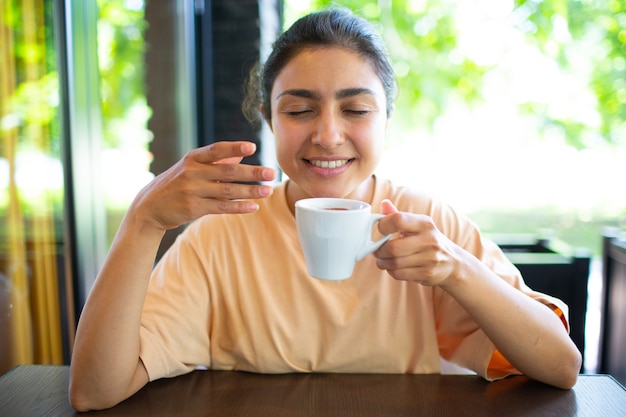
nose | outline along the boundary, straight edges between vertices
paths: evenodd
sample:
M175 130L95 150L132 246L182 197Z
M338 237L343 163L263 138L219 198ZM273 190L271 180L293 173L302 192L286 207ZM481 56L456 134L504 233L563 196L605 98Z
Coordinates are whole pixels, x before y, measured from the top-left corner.
M312 143L327 149L331 149L343 143L344 141L344 137L341 128L341 124L339 119L336 115L329 111L323 113L319 116L312 135Z

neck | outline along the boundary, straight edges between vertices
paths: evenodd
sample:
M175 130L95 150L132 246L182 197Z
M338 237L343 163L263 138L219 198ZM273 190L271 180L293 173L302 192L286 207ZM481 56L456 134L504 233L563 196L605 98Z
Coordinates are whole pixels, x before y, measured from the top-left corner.
M352 199L366 202L372 204L375 186L376 177L372 175L369 177L350 193L339 198L343 198ZM288 206L292 214L295 214L295 204L299 199L310 198L313 197L307 193L299 186L291 180L287 180L285 193Z

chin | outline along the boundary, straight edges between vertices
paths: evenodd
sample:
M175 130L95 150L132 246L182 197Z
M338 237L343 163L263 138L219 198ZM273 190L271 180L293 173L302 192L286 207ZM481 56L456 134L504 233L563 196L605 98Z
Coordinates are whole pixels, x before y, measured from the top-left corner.
M347 191L341 190L318 190L317 192L313 192L311 195L312 197L335 198L350 198L351 191L345 192Z

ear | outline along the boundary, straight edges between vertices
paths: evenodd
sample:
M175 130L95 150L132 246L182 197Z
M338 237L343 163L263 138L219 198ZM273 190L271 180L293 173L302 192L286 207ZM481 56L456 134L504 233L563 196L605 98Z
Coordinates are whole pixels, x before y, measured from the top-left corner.
M260 112L264 121L268 124L267 125L272 132L273 134L273 130L271 122L271 118L266 117L266 113L265 111L266 109L264 104L261 104L260 107Z

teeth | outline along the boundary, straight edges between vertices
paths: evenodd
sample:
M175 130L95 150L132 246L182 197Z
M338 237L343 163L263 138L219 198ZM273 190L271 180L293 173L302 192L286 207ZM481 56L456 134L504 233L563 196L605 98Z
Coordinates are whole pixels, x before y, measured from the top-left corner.
M341 166L347 163L349 161L347 160L336 160L330 161L312 160L310 161L314 166L322 168L336 168Z

